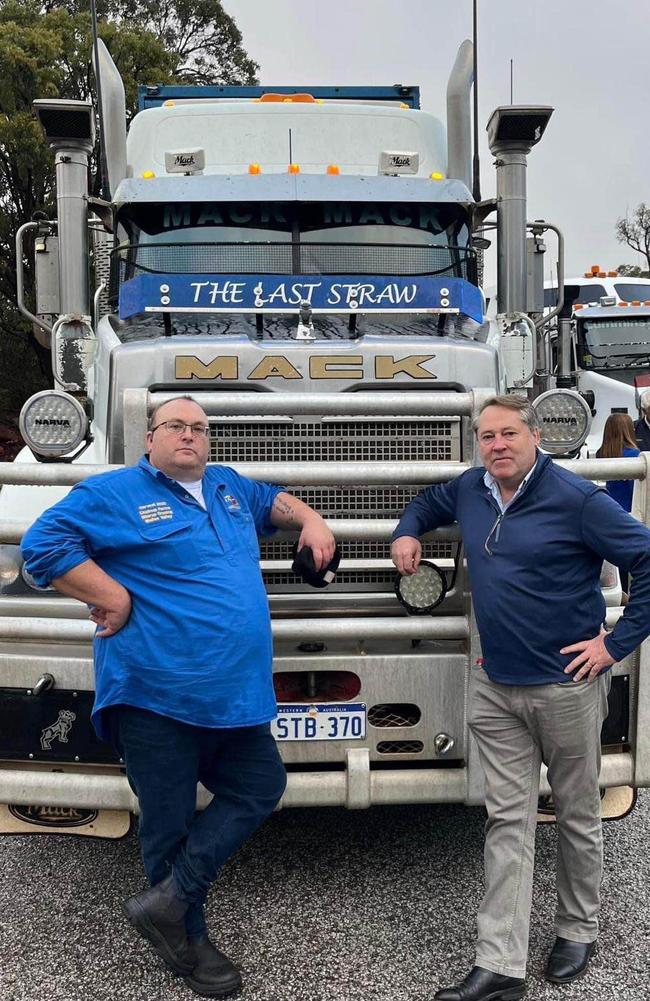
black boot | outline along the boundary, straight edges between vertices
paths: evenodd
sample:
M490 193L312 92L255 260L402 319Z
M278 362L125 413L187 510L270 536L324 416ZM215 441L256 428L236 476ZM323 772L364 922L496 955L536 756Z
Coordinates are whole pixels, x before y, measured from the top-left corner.
M519 1001L525 993L525 980L496 974L476 965L462 982L452 987L439 990L434 996L435 1001Z
M172 971L179 975L184 976L192 972L195 961L191 954L185 928L184 917L189 905L175 894L176 888L172 873L158 884L128 899L123 905L123 910L130 922L142 936L148 940L158 954Z
M550 982L560 984L569 983L581 977L586 971L595 943L580 943L557 937L549 957L545 971L545 979Z
M242 982L240 972L232 962L212 944L207 935L195 939L189 939L189 951L195 965L190 975L185 977L185 982L196 993L204 997L223 997L233 994L241 988Z

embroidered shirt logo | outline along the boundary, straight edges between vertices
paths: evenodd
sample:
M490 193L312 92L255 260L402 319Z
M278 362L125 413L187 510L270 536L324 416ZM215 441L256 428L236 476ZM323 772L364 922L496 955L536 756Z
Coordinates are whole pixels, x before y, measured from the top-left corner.
M68 743L68 734L76 718L76 714L68 710L60 710L56 722L47 726L42 730L40 743L43 750L50 750L52 742L56 739L63 743Z
M169 504L164 501L158 501L138 506L138 512L142 520L147 524L168 520L173 518L173 512Z
M238 500L234 495L230 494L225 494L224 497L225 503L226 501L228 511L239 511L241 508L240 502Z

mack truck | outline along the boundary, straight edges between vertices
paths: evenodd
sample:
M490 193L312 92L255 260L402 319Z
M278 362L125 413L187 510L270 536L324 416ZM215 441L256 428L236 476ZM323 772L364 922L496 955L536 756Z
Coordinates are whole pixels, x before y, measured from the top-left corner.
M634 478L636 515L649 524L648 460L576 460L589 429L590 408L577 391L540 382L543 312L529 310L530 232L537 252L544 225L526 219L526 157L543 134L553 109L543 105L496 108L487 127L496 162L497 198L485 201L473 197L471 124L472 46L462 43L448 81L446 123L419 108L418 87L145 87L127 133L123 84L106 48L99 43L100 119L107 178L102 198L88 196L88 165L95 139L95 112L89 101L37 100L35 110L55 155L58 218L27 220L17 237L19 304L53 354L54 387L27 400L20 418L25 447L14 463L0 466L0 802L44 807L138 811L120 761L95 735L88 720L93 697L92 625L86 606L35 583L23 569L19 541L36 516L85 476L138 461L151 409L163 401L189 392L210 416L210 462L232 465L246 476L283 484L322 513L334 529L343 554L335 583L314 591L291 572L291 535L261 541L260 561L271 609L278 716L273 726L289 775L284 806L455 802L481 804L483 781L466 720L469 669L482 658L457 527L433 531L424 541L424 556L441 571L439 601L428 615L408 615L396 594L389 539L403 507L425 485L456 477L477 461L471 421L483 399L506 390L535 396L545 448L586 478ZM641 786L650 783L650 646L615 666L609 719L603 730L602 786ZM487 319L481 280L486 221L496 213L498 312ZM21 267L32 252L37 279L36 304L26 304ZM612 622L618 614L615 577L603 581Z

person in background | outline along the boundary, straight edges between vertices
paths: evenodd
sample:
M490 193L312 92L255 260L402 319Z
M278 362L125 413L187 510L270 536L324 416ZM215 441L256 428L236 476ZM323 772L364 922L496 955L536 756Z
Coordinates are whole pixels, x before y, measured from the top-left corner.
M635 427L631 418L627 413L612 413L607 419L604 430L602 443L596 454L597 458L620 458L637 457L640 453L635 436ZM606 488L611 497L619 503L624 510L631 512L634 480L607 480Z
M634 424L634 431L636 439L636 444L639 449L643 451L650 451L650 388L642 393L639 401L642 415Z
M626 413L612 413L607 419L604 430L602 443L596 454L598 458L620 458L637 457L640 453L635 437L635 426L630 416ZM607 480L606 485L607 492L627 512L631 512L634 484L634 480ZM627 595L629 586L629 576L627 572L620 570L622 591ZM648 446L650 449L650 429L648 429ZM647 401L650 410L650 397Z

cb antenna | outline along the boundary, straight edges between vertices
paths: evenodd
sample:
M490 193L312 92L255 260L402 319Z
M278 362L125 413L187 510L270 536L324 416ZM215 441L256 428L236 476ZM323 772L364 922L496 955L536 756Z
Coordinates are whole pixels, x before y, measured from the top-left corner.
M480 184L479 136L478 129L478 26L477 0L473 0L473 147L473 187L472 194L476 202L481 201Z
M99 123L99 151L100 199L110 200L105 144L104 118L101 83L101 75L98 44L98 32L96 0L90 0L91 8L93 43Z

